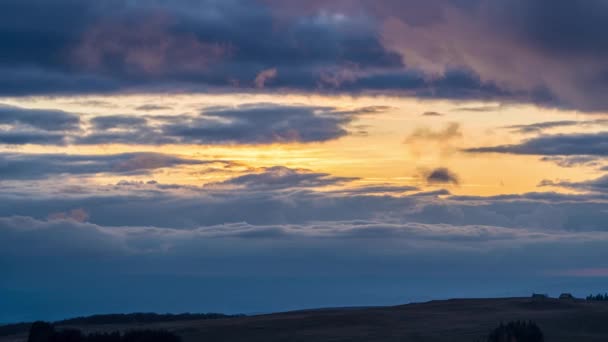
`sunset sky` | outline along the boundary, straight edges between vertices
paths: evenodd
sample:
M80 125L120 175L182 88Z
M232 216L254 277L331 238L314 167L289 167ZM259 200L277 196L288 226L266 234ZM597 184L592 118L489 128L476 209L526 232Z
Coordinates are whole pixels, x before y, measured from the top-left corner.
M453 297L528 296L531 292L588 294L608 291L608 39L608 3L604 1L528 0L345 0L323 1L275 0L51 0L1 0L0 9L0 323L101 313L146 311L250 313L333 306L385 305Z

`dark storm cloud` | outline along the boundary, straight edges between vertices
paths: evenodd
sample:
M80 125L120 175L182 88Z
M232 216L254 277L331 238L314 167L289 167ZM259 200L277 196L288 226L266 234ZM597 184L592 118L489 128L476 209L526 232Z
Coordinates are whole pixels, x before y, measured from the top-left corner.
M497 0L429 1L381 1L348 0L331 2L259 1L133 1L113 0L104 2L60 0L51 3L34 0L7 0L0 3L0 36L2 43L0 94L9 95L104 92L125 90L154 91L181 90L226 92L255 90L263 85L264 91L316 91L328 93L383 93L437 98L535 102L545 105L572 107L585 110L600 110L608 107L604 94L608 86L606 57L608 53L603 37L608 10L602 1L575 2L542 0L534 2Z
M80 117L77 115L58 110L50 110L28 109L3 105L0 104L0 125L24 126L30 128L48 131L56 131L73 130L79 128L80 122Z
M465 151L473 153L503 153L529 155L559 155L564 156L577 155L600 156L608 156L608 133L604 132L598 133L590 133L568 134L551 135L541 136L524 141L520 144L473 148Z
M53 176L64 175L91 175L103 173L123 174L144 173L156 169L181 165L191 165L205 163L201 161L182 158L170 155L155 153L130 153L111 155L78 155L56 154L34 154L0 153L0 178L4 180L46 179Z
M477 85L493 85L512 96L517 94L524 95L530 101L547 105L573 107L592 111L605 109L608 103L603 95L608 87L605 75L608 68L606 61L608 50L601 33L607 29L608 7L602 0L580 2L543 0L533 2L521 0L469 0L457 1L439 0L422 3L414 0L373 2L364 0L314 1L303 3L296 1L264 0L279 8L277 16L287 12L296 17L299 12L310 14L321 10L353 14L363 11L381 21L382 43L385 48L399 53L408 70L419 70L427 74L440 77L453 70L467 70L485 80ZM458 86L447 88L457 91Z
M276 70L275 74L282 75L285 69L285 78L276 82L278 86L293 86L297 88L315 88L320 81L334 86L344 81L351 69L357 72L371 68L388 68L402 65L399 57L383 48L377 38L371 21L364 18L338 18L332 15L301 18L285 27L277 27L267 7L251 1L202 2L180 1L169 3L152 1L136 3L116 0L101 4L91 1L76 2L61 0L51 5L32 0L21 1L9 0L0 6L0 35L6 37L4 64L13 68L12 76L5 77L2 89L4 94L104 91L143 86L172 88L174 83L189 84L195 88L209 86L254 88L260 84L256 79L264 70ZM49 15L43 20L37 20L35 13L43 10ZM37 77L43 82L34 82L28 90L26 82ZM15 17L23 18L16 22Z
M438 168L431 171L426 177L427 182L431 184L459 184L459 179L457 175L453 172L446 168Z

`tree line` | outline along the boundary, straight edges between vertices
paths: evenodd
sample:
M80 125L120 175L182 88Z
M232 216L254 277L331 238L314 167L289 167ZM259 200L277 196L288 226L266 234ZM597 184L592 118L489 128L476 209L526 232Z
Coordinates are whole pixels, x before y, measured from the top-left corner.
M108 332L101 332L86 334L77 329L68 329L56 330L52 324L45 322L38 321L33 323L30 328L28 342L182 342L180 337L168 331L162 330L134 330L123 333L118 331Z
M586 299L586 300L591 301L608 301L608 293L603 295L602 294L592 295L587 296Z

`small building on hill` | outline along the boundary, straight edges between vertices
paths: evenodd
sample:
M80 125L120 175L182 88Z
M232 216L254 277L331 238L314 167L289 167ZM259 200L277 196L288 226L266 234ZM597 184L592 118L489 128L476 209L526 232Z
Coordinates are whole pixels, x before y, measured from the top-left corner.
M560 300L573 300L575 299L573 295L569 293L562 293L559 297Z
M544 300L549 298L550 297L546 294L533 293L532 295L532 299L537 300Z

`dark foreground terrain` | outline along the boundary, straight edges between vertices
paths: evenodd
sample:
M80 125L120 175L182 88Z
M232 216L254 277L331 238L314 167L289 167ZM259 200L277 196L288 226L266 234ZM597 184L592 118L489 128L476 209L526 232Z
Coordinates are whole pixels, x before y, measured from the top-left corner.
M86 324L58 325L58 327L74 327L86 332L139 329L166 329L182 337L184 342L227 341L267 342L278 341L427 341L474 342L483 338L500 323L517 320L534 320L542 330L547 342L563 342L608 341L608 303L550 299L513 298L509 299L474 299L439 301L390 307L313 310L244 317L164 322L120 324ZM25 332L0 338L0 342L22 341L27 337Z

